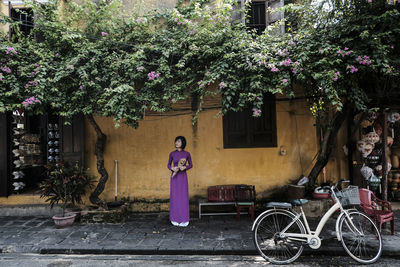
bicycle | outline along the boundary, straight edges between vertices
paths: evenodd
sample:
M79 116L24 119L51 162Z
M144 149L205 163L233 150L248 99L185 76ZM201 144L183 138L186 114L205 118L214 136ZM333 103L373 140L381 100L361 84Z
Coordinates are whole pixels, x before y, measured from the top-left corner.
M274 264L288 264L296 260L302 254L305 244L314 249L318 249L321 245L321 240L319 236L328 219L338 210L341 212L337 219L335 228L338 241L340 241L346 252L356 261L363 264L370 264L376 262L382 253L382 239L377 227L373 221L366 215L355 209L348 210L343 207L342 202L351 205L351 198L347 195L345 190L338 192L339 196L334 192L341 183L348 181L341 180L333 186L326 186L325 189L329 189L335 203L324 215L321 219L315 231L311 231L306 217L301 206L307 202L306 200L295 200L296 204L300 207L300 214L293 210L292 204L284 202L269 202L267 206L273 208L264 212L258 216L252 226L253 238L256 247L261 256L268 261ZM357 192L359 202L358 189L356 186ZM302 216L304 224L300 219Z

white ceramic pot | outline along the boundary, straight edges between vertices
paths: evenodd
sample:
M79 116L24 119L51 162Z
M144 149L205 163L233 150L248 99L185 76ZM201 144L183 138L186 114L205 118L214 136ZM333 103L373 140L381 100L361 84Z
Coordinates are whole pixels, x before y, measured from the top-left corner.
M60 215L56 215L52 217L57 227L64 227L71 226L74 222L76 215L75 213L69 213L71 214L66 214L65 218Z

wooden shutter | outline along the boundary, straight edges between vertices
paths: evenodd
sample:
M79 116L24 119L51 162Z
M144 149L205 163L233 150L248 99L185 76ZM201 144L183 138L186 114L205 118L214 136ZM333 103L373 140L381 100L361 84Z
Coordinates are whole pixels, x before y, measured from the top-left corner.
M9 186L10 166L10 162L9 157L10 153L9 140L10 139L9 128L10 124L9 119L9 114L5 113L0 113L0 196L5 197L3 196L8 196L9 190Z
M223 118L223 130L224 148L240 148L263 147L277 147L276 111L275 96L271 94L266 94L264 97L264 103L262 107L262 112L260 117L252 117L252 110L249 108L239 112L229 111Z
M252 29L256 29L257 33L258 34L262 34L266 27L266 8L265 1L253 1L255 2L251 2L250 6L248 22L247 26Z
M224 148L231 148L250 147L250 141L248 133L249 131L249 126L248 121L251 117L251 114L249 110L245 110L240 112L229 111L223 118L223 124L224 144Z
M62 153L62 159L71 163L71 164L75 164L77 161L80 166L84 166L84 115L76 115L71 119L71 124L67 125L64 124L65 121L64 118L60 118L61 135Z
M255 147L277 147L276 112L275 95L265 95L264 98L264 103L262 107L262 117L252 117L251 122L253 125L249 126L252 132L250 133L252 140L252 145Z

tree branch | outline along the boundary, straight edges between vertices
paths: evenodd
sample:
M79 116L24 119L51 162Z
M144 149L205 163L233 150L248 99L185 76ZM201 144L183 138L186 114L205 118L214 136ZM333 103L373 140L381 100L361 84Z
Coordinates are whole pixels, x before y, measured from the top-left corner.
M108 179L108 174L104 166L104 151L107 137L101 130L99 126L94 119L93 115L88 115L88 119L90 123L93 127L97 135L97 139L95 147L95 153L97 160L97 170L101 176L99 181L94 191L91 193L90 198L91 203L107 209L107 205L104 201L99 198L99 195L104 191L105 185Z
M330 125L324 134L324 138L319 151L316 163L314 165L308 177L310 181L309 186L313 186L319 174L326 165L333 150L337 134L340 128L344 121L348 116L350 109L349 105L346 103L340 112L336 112L332 121Z

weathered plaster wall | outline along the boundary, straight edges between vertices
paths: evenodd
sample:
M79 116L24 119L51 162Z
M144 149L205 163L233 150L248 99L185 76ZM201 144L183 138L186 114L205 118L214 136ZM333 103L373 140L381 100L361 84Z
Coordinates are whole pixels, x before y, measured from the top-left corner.
M119 197L130 197L144 200L143 204L134 206L134 209L140 211L168 209L169 187L169 172L166 167L169 153L174 149L173 142L176 135L183 135L188 139L187 149L192 155L194 168L188 172L190 197L201 196L205 198L208 186L220 184L233 184L242 183L255 185L258 198L267 197L275 188L285 185L292 179L296 179L301 173L308 174L312 166L314 157L317 152L317 137L313 118L304 101L277 101L277 125L278 147L271 148L223 149L222 117L216 117L217 110L203 111L200 116L197 127L193 127L191 123L191 115L171 116L147 116L138 129L133 129L123 125L116 130L111 118L96 117L97 122L108 137L105 154L105 165L110 177L103 194L99 196L107 201L112 201L114 197L114 159L119 161L119 176L118 193ZM326 177L329 181L347 177L347 164L342 148L347 135L344 127L338 135L338 144L333 156L326 168ZM142 14L148 10L158 7L172 8L177 1L173 0L160 1L154 0L125 0L124 4L127 10L135 10ZM85 154L87 167L91 168L93 174L97 175L96 166L96 159L94 155L95 133L86 120L86 139ZM37 195L14 195L7 198L0 198L0 204L36 204L45 202ZM0 1L0 11L4 14L8 14L8 7ZM278 154L282 145L288 153L284 156ZM8 26L0 25L0 30L7 32ZM324 180L321 175L320 181Z
M105 162L110 178L101 197L109 201L113 199L114 189L114 160L118 160L119 164L118 175L118 187L119 197L126 197L142 199L149 201L169 199L169 172L166 167L169 153L174 149L173 143L175 136L184 135L188 142L186 149L191 153L194 165L193 169L188 172L190 196L206 196L208 186L223 184L254 184L256 188L258 198L268 197L271 189L285 185L292 179L296 179L302 173L307 174L312 166L312 161L317 151L317 140L314 120L303 101L285 102L277 101L277 125L278 147L271 148L223 149L222 117L216 118L217 110L204 111L199 118L196 132L192 126L190 115L160 117L156 116L147 116L137 130L125 126L115 129L111 118L96 117L97 121L108 138L105 153ZM94 155L95 133L87 122L86 133L86 148L85 155L87 164L95 173L96 167L96 159ZM335 179L342 175L343 169L336 160L329 163L327 174L328 178ZM280 146L284 146L287 151L285 157L279 154Z

